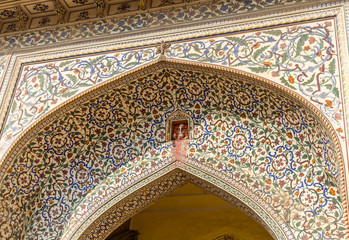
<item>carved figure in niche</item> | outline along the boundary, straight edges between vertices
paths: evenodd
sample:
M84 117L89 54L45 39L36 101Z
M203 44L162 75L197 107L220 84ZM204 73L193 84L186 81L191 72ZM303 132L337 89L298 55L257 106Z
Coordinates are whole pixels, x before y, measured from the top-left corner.
M172 129L171 140L181 140L188 139L189 137L189 133L188 120L181 120L179 121L172 121Z

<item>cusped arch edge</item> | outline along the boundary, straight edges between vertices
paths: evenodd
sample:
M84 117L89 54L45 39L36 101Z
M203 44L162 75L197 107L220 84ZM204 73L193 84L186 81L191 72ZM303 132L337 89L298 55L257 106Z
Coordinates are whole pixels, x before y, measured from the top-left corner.
M71 235L65 235L62 239L77 239L81 240L90 239L104 239L123 223L162 197L187 183L191 183L235 206L261 225L265 230L269 232L274 239L296 239L288 225L271 207L264 209L262 204L267 205L264 200L250 192L247 188L245 193L240 190L244 187L235 182L230 184L217 175L223 175L218 172L214 172L217 176L210 172L206 172L182 162L175 162L154 173L150 174L139 182L134 184L116 196L100 207L82 223L78 229Z
M54 110L45 117L40 120L24 133L16 142L6 156L3 163L2 162L0 177L2 179L8 168L19 151L24 147L27 142L35 136L40 130L58 117L84 102L101 94L107 91L117 87L127 82L135 79L157 70L167 68L174 68L178 69L198 71L217 74L224 76L231 76L231 74L239 74L252 81L257 85L261 85L270 89L274 90L291 97L294 100L311 110L312 113L318 117L320 121L326 126L336 146L341 173L341 184L344 203L344 208L347 208L345 199L345 181L344 176L341 150L339 146L337 136L330 122L323 116L321 112L308 101L294 92L268 80L251 74L240 71L234 69L205 64L188 62L176 61L169 59L165 61L154 62L124 74L114 79L109 82L91 89L72 99L63 105Z

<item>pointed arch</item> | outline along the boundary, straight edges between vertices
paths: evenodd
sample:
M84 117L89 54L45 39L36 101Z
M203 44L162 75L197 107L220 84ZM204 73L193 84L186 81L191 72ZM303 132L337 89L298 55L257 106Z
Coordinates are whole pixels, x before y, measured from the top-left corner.
M104 211L99 211L87 218L84 223L70 239L104 239L119 226L130 218L146 208L157 200L187 183L191 183L239 208L242 211L256 221L272 235L274 239L295 239L287 223L275 212L270 207L268 212L261 206L264 201L260 198L253 196L253 192L247 193L243 193L237 190L239 183L228 183L212 173L205 172L183 163L172 163L172 164L154 173L142 180L141 186L133 185L127 190L130 194L118 201L110 199L108 203L108 208L104 208ZM216 175L221 175L217 171ZM70 237L66 236L64 238L68 239Z
M341 202L339 187L345 185L342 170L336 171L342 160L341 153L336 136L329 122L313 105L295 93L265 79L234 70L220 67L167 60L149 64L89 91L71 100L42 119L19 138L7 155L1 167L0 178L2 182L2 198L6 204L17 200L17 195L30 196L33 200L36 212L23 212L29 223L34 225L38 223L41 228L50 228L67 238L79 236L95 218L102 215L96 211L108 211L112 199L120 200L135 184L148 184L145 179L150 179L163 169L175 165L186 172L182 174L189 176L202 174L201 179L219 184L227 184L223 190L228 192L238 186L232 165L237 161L241 164L245 164L247 160L241 160L247 151L254 151L254 145L248 116L259 103L266 104L259 111L269 107L268 101L274 101L278 107L271 115L280 119L280 131L284 128L282 134L284 143L291 139L308 126L312 128L318 127L325 138L323 142L318 144L319 154L323 160L308 159L296 166L302 169L316 163L322 166L320 172L330 185L321 185L322 176L313 183L311 178L301 175L290 178L293 188L283 190L285 194L298 196L298 204L309 207L304 214L316 214L333 199L338 196ZM202 111L206 95L210 90L209 84L202 81L209 75L214 83L211 87L218 92L225 87L218 80L227 79L228 89L215 95L224 97L229 96L221 106L215 106L213 111L222 112L217 118L226 117L231 108L236 110L232 116L240 119L240 125L236 126L232 123L212 124L204 130L211 135L221 133L221 128L226 137L223 142L221 148L225 148L226 157L210 156L211 160L207 162L200 152L206 152L207 147L198 149L198 144L189 141L184 155L178 156L172 142L164 141L159 153L151 160L152 153L142 158L124 158L125 150L119 157L113 151L124 150L123 144L131 146L134 142L117 137L116 126L135 123L135 115L128 114L124 107L116 106L128 101L119 98L124 97L138 102L138 106L148 110L149 118L141 123L163 124L166 120L152 107L165 104L166 88L162 84L162 91L157 85L154 73L160 73L164 76L177 75L181 91L178 99L189 99L193 104L190 114L205 121L213 115ZM264 157L260 165L245 166L246 173L241 181L245 184L230 196L237 198L251 210L256 212L275 237L292 239L295 231L289 228L290 214L287 210L282 213L284 206L280 203L270 207L271 193L265 193L281 184L281 178L295 171L292 147L287 143L281 146L277 146ZM118 178L113 172L121 173L128 162L139 162L151 165L144 172L138 173L130 171L122 179L100 202L94 195L105 186L104 182ZM259 186L268 186L267 191L251 190L251 183L257 179L250 179L250 167L258 175L258 171L266 174L258 181ZM102 140L101 151L92 152L88 150L96 145L91 133L98 129L103 129L105 136ZM48 182L59 189L54 197L49 196L50 189L44 191L37 181L40 177L42 182ZM197 90L200 94L188 92L185 84L186 80L202 84L202 89ZM276 164L278 153L285 156L290 156L290 160L286 159L287 171L282 172L283 168ZM248 136L243 149L234 149L232 138L239 142L238 136ZM84 200L89 201L89 210L74 219L71 213L78 213ZM146 101L139 94L148 87L159 99L151 98ZM312 205L304 202L307 194L317 198L320 192L323 199ZM86 156L77 156L75 142L86 147ZM107 171L113 175L100 179L97 171L104 172L102 165L108 161ZM58 206L62 211L62 217L51 218L51 210ZM80 135L87 123L91 128L89 138ZM272 95L263 94L255 98L252 94L260 88ZM28 183L19 183L17 179L25 174L30 178ZM108 94L119 90L124 87L124 94L112 94L112 101ZM151 131L153 135L149 135L146 140L155 141L156 134ZM46 165L51 167L51 171L39 173ZM237 98L238 94L247 99L247 105ZM269 124L258 119L261 129ZM13 212L8 214L10 219L20 206L16 205ZM284 196L284 204L295 199ZM343 208L338 210L338 218L342 217ZM225 168L220 170L219 162L224 162ZM126 88L133 88L134 92L129 94ZM286 101L276 97L279 95L285 96ZM203 139L198 132L195 140ZM208 150L209 155L216 154L214 150ZM37 229L24 224L23 228ZM248 157L256 159L260 153ZM271 140L263 139L265 143L271 144ZM158 150L155 144L150 149ZM283 224L273 227L278 221ZM299 118L297 114L309 116ZM175 112L172 108L165 113ZM307 186L315 186L310 191ZM75 179L78 174L82 180ZM131 148L126 152L130 156ZM18 222L9 222L15 226ZM279 212L272 208L279 207ZM167 84L175 84L168 80ZM33 236L37 233L28 232ZM103 158L97 163L97 158ZM304 210L302 206L297 209ZM296 106L302 107L301 111Z

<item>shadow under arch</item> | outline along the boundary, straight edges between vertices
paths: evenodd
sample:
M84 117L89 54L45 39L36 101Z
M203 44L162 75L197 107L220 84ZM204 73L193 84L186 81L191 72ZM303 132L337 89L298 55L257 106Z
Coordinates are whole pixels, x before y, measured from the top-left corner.
M253 195L252 192L247 193L241 191L242 186L237 183L228 183L217 176L219 172L213 170L209 173L198 169L183 162L175 162L171 164L145 178L138 187L136 183L124 191L131 193L120 199L110 199L107 204L109 208L101 210L90 216L70 239L104 239L119 226L130 218L146 208L160 198L166 195L187 183L191 183L237 207L246 214L261 225L264 229L268 231L274 239L295 239L288 225L271 207L265 209L261 206L263 199Z
M284 94L297 101L299 104L308 108L312 114L316 114L320 122L324 124L326 128L330 131L329 135L333 138L334 144L337 148L337 154L336 158L341 164L341 153L335 133L331 125L321 113L312 105L307 101L295 93L294 93L264 79L260 78L234 70L230 70L220 67L207 66L206 64L194 64L166 61L161 61L144 66L134 71L127 73L111 82L104 84L81 95L73 99L50 114L46 117L42 119L27 131L14 145L6 156L5 161L2 165L0 177L2 179L6 173L8 173L10 165L21 150L25 148L27 143L34 138L36 134L46 126L47 126L55 120L81 104L104 93L132 80L134 80L160 69L164 69L168 68L175 69L181 69L187 71L199 71L203 73L211 73L229 77L233 73L245 78L249 78L251 82L255 80L254 84L267 87L278 93ZM341 179L342 188L345 183L343 173ZM99 208L99 203L95 205ZM81 220L87 222L87 220L83 219ZM286 224L284 228L288 228ZM273 221L278 218L275 217ZM343 205L346 207L345 202ZM286 233L289 230L285 230Z

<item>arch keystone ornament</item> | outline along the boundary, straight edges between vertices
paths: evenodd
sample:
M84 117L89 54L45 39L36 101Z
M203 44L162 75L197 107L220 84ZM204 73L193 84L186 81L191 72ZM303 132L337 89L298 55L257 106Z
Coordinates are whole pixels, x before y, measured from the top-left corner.
M333 129L323 116L306 100L296 94L264 79L232 70L220 69L210 66L161 61L146 66L100 86L75 98L40 121L26 132L16 143L7 155L1 170L0 197L1 207L6 207L0 220L0 229L11 229L5 238L48 239L102 239L120 223L170 191L172 185L176 187L189 181L238 206L254 217L277 239L344 239L346 203L342 200L341 170L337 168L342 158L333 138ZM168 125L171 120L187 121L189 133L187 139L168 140ZM204 184L213 185L215 190L206 189ZM97 229L86 230L92 223ZM183 147L178 155L178 146ZM184 117L175 116L180 112Z

